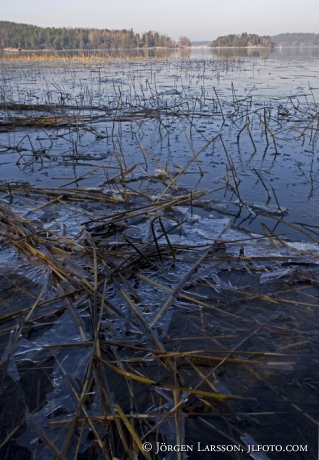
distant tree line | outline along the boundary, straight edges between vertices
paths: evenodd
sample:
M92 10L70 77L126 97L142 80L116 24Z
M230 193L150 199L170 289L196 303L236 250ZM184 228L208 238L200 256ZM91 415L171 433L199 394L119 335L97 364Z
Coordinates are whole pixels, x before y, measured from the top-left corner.
M171 38L153 31L146 32L141 35L135 32L131 29L116 30L87 28L66 28L42 27L5 21L0 21L0 48L15 48L29 50L51 49L55 50L72 49L99 49L149 47L169 47L173 46Z
M242 34L232 34L224 36L220 36L215 40L211 44L212 47L241 47L256 46L273 47L274 45L272 41L270 36L262 36L255 34L240 33Z
M292 46L299 47L305 46L314 47L319 46L319 34L311 33L286 33L277 35L271 37L272 41L274 42L276 46L289 46L294 47Z

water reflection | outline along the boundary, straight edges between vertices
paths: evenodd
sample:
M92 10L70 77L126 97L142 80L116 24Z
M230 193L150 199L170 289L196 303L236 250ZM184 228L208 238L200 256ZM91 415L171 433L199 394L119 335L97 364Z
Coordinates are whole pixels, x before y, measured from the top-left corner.
M274 57L280 59L280 58L291 59L296 59L300 60L309 59L318 59L319 57L319 47L279 47L274 49Z
M244 58L249 57L267 59L274 50L273 48L210 48L213 57L230 58L237 58L239 57Z
M149 48L127 49L93 50L50 50L18 51L4 51L0 49L0 59L7 58L27 58L38 56L42 59L56 57L84 57L113 58L117 59L121 58L146 59L195 59L199 58L210 59L220 59L247 58L268 59L269 57L280 60L285 59L309 60L319 59L319 47L302 47L253 48L213 48L209 47L171 48Z
M218 57L221 58L259 58L266 59L270 57L274 59L296 59L300 60L317 59L319 58L319 47L288 47L266 48L209 48L208 46L207 50L210 50L211 56L214 58Z

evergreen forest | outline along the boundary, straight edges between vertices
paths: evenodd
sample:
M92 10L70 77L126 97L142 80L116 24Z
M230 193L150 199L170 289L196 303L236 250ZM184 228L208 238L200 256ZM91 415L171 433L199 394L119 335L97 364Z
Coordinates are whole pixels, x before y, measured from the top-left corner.
M90 49L112 49L144 47L172 47L173 43L171 38L153 31L149 31L142 34L136 33L131 29L116 30L87 28L68 28L40 27L32 25L22 24L6 21L0 21L0 49L11 48L27 50L38 50L45 49L60 50L81 49L85 50Z
M293 47L319 47L319 34L311 33L285 33L277 35L271 37L272 41L274 42L276 46Z
M241 47L256 46L273 47L274 45L272 41L270 36L262 36L255 34L242 33L240 34L231 34L224 36L220 36L215 40L211 44L212 47Z

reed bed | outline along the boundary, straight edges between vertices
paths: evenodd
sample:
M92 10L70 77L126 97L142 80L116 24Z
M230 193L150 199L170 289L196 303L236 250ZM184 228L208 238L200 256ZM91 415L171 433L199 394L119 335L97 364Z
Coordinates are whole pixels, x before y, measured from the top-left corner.
M49 50L41 52L37 51L11 52L5 52L0 54L0 60L7 62L51 62L82 63L104 63L107 61L121 60L140 61L142 58L147 60L152 58L156 54L156 58L169 59L174 53L175 55L177 50L165 48L149 48L147 49L119 50L99 50L79 51L75 50L63 51L51 51Z

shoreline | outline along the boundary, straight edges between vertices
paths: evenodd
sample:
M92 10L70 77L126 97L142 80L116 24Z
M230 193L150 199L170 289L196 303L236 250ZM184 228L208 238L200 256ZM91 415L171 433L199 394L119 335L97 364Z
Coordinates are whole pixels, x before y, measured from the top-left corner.
M163 49L168 50L185 49L189 49L194 47L192 46L183 46L175 45L177 46L161 47L145 47L123 48L106 48L98 49L100 48L92 49L81 49L83 48L75 49L34 49L12 48L0 48L0 52L96 52L119 51L128 51L159 50Z
M299 48L314 49L318 49L319 45L312 46L308 45L286 45L264 46L222 46L200 45L190 45L192 46L182 47L178 46L170 47L164 47L122 48L96 49L29 49L7 48L0 49L0 52L5 53L24 53L28 52L37 53L50 53L83 52L81 53L90 52L98 52L102 53L104 52L135 51L158 50L172 50L195 49L207 48L212 49L283 49Z

